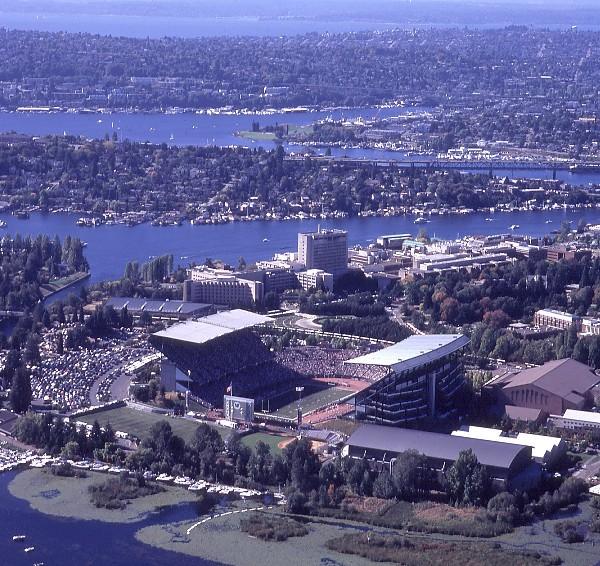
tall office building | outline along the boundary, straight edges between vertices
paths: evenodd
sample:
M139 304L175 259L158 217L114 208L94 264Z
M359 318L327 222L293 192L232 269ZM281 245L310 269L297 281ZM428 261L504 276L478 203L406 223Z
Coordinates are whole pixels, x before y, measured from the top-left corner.
M309 233L298 233L298 261L307 267L305 269L319 269L332 274L335 278L347 271L348 259L348 253L347 232L340 230L318 230L320 231Z

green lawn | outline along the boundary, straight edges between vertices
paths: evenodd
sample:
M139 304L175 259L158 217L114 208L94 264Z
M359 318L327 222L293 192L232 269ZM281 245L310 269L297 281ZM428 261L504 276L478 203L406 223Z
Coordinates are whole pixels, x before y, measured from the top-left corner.
M279 442L287 439L289 437L258 432L259 433L253 433L243 437L242 436L241 443L253 449L258 441L261 441L266 444L270 446L272 454L281 454L281 450L278 446Z
M174 433L183 438L187 443L191 440L198 426L197 422L177 417L173 417L136 410L128 407L119 407L96 413L76 418L77 420L91 424L97 419L101 427L110 422L113 429L129 433L142 439L147 436L152 425L161 420L166 420L170 425ZM222 437L226 437L230 431L229 429L215 425L211 425L217 429Z
M301 406L304 414L325 406L349 395L351 392L345 389L332 387L302 396ZM297 400L293 400L272 413L278 416L289 418L295 418L297 414Z
M263 132L245 131L241 131L236 134L240 137L248 139L266 141L273 141L277 139L276 135L272 132Z

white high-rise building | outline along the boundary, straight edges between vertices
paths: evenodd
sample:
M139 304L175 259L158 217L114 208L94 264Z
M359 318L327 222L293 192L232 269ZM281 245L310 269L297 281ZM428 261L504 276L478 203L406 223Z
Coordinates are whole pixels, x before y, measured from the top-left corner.
M347 232L340 230L318 230L320 231L309 233L298 233L298 261L304 265L307 269L319 269L332 274L334 278L346 272L348 268L348 253Z

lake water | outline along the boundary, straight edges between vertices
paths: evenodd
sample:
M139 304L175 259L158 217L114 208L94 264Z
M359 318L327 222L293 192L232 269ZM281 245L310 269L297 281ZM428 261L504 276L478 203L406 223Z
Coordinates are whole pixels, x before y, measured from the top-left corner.
M120 139L142 142L163 143L174 145L205 145L257 147L274 148L275 144L270 141L255 141L237 137L234 132L250 130L254 121L258 121L261 126L280 124L306 125L325 118L352 120L361 117L367 119L397 116L410 112L419 112L423 108L347 108L312 112L278 113L264 116L244 115L153 114L133 113L93 114L77 114L64 112L35 114L11 112L0 112L0 132L15 132L33 135L73 135L91 138L102 138L107 134L117 133ZM331 148L332 155L360 158L410 161L403 152L369 149L351 149ZM553 179L553 171L548 169L497 169L492 172L499 176L507 176L511 178ZM567 170L557 170L556 178L574 185L600 184L600 172L571 173ZM289 151L302 152L307 150L301 146L287 145ZM325 154L325 148L315 148L316 153ZM489 173L489 168L481 167L480 172Z
M26 501L15 498L9 492L7 487L16 472L0 474L0 564L7 566L30 566L39 561L48 566L162 566L173 563L179 566L219 566L214 562L154 548L137 541L134 537L136 530L152 524L190 520L196 516L191 505L180 506L165 510L145 520L131 524L115 524L96 521L85 521L49 516L32 509ZM27 535L26 544L13 542L11 537L16 534ZM31 554L25 554L23 548L30 545L36 548Z
M429 224L414 225L414 216L358 218L327 220L237 222L228 224L197 226L185 223L181 226L156 227L146 224L130 227L121 225L90 228L75 226L76 214L32 214L30 220L19 220L7 214L0 215L8 223L5 233L38 234L59 235L62 239L68 234L77 236L88 243L85 252L92 270L92 282L121 277L127 262L131 260L143 262L154 256L173 253L176 264L185 265L193 261L201 264L206 258L221 259L236 266L240 255L248 262L269 258L276 252L297 249L297 232L316 230L319 224L324 228L336 228L349 230L349 244L365 244L384 234L405 233L417 234L423 226L431 237L450 238L472 234L491 234L508 233L510 224L519 224L520 228L516 233L531 235L541 235L560 228L560 223L565 220L571 221L575 227L581 218L591 223L600 223L600 210L590 210L499 213L492 215L488 213L432 217ZM494 221L486 221L485 217L492 217ZM546 220L553 220L547 225Z
M77 6L71 14L47 13L41 11L13 12L6 8L0 11L0 26L12 29L34 30L54 32L84 32L97 34L146 38L158 38L166 36L175 36L184 38L226 36L277 36L313 33L336 33L366 31L379 31L397 28L417 29L424 28L468 27L481 29L490 28L500 28L510 25L525 23L511 16L482 20L476 17L471 24L468 13L446 23L441 23L438 16L430 23L427 12L416 17L395 16L388 19L366 18L354 18L351 11L346 12L346 17L333 19L319 18L287 18L229 17L173 17L146 15L92 14L79 13ZM581 29L598 29L598 25L589 25L579 17L574 20L569 17L556 23L545 21L536 26L560 29L567 29L574 23L578 23ZM536 22L524 22L535 27Z

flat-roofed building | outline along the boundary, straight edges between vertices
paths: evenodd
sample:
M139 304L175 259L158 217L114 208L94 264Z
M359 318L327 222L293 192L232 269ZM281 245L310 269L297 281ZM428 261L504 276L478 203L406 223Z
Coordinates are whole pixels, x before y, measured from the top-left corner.
M298 261L304 265L308 270L313 269L319 269L332 274L334 278L346 272L348 268L348 245L347 232L340 230L319 230L316 232L298 234Z
M600 430L600 413L589 411L584 411L571 409L567 409L562 416L560 415L550 415L547 422L554 424L555 427L573 430L582 429Z
M183 282L183 297L184 301L225 305L233 307L238 306L250 306L263 301L264 289L262 282L237 277L230 272L224 274L213 274L209 276L197 276Z
M412 234L404 234L383 235L377 238L376 243L386 249L401 249L404 241L412 239Z
M109 306L120 312L124 307L136 320L144 313L148 313L153 319L173 321L182 320L210 315L216 312L214 305L202 303L189 302L176 300L152 300L140 298L122 297L113 297L106 302L106 306Z
M528 446L532 447L532 457L539 463L549 467L559 464L566 454L567 450L567 445L560 437L556 437L524 433L518 433L514 436L504 434L502 430L475 426L465 426L460 429L452 432L452 436L459 436L467 438L472 438L519 445Z
M534 315L534 325L542 327L549 327L563 330L567 330L574 324L578 330L581 325L581 317L565 312L552 309L540 309Z
M540 478L540 468L532 460L532 450L530 446L427 432L419 430L404 429L366 424L356 430L349 438L342 452L343 457L368 460L373 467L393 469L398 458L406 451L413 450L425 456L430 469L437 473L440 480L443 474L458 458L462 451L472 450L480 464L484 465L496 485L509 489L531 487L537 484Z
M398 426L413 426L428 418L443 418L455 412L457 399L464 385L464 370L462 360L465 348L469 345L469 339L462 335L414 335L392 346L345 362L350 365L375 366L388 369L384 377L376 381L355 396L356 418L374 423Z
M324 271L319 269L310 269L296 273L297 279L301 287L305 290L317 289L329 291L333 290L333 274Z

